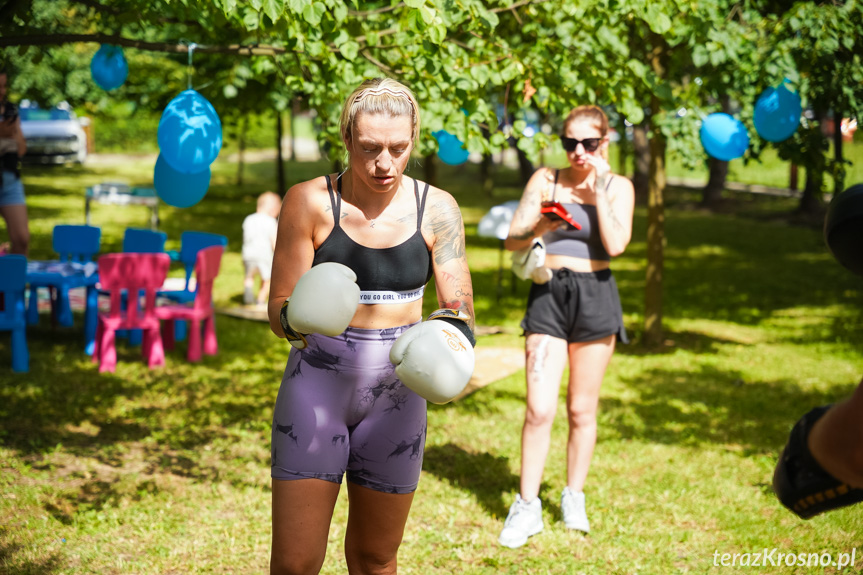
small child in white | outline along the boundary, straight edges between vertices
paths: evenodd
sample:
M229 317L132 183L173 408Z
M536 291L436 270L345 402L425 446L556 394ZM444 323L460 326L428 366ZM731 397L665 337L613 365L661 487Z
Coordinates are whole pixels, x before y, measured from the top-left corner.
M246 305L263 305L268 301L273 255L277 232L278 218L281 206L281 197L270 191L262 193L258 198L256 212L247 216L243 223L243 240L242 257L245 271L243 300ZM260 275L261 283L256 298L254 294L255 276Z

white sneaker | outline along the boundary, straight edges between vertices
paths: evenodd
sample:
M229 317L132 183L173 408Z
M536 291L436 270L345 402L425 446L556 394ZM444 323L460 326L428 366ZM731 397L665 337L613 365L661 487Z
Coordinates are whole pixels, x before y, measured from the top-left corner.
M498 541L502 545L513 549L524 545L529 537L541 532L543 528L542 511L541 501L538 497L529 502L524 501L519 494L510 508L504 527L500 534Z
M574 492L569 487L565 487L561 495L561 507L564 523L567 528L589 533L590 529L585 509L585 496L583 492Z

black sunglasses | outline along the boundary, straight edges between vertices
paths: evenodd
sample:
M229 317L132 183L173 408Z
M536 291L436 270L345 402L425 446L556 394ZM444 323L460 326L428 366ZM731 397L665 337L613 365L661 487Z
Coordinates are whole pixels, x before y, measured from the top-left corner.
M561 136L560 140L565 151L572 152L576 150L578 144L582 144L586 152L595 152L601 144L602 138L588 138L581 140Z

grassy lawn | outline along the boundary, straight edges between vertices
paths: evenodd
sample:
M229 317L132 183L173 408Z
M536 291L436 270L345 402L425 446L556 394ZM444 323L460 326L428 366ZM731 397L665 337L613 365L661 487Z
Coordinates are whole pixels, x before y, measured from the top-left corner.
M451 405L430 407L424 471L400 553L401 572L410 574L587 573L836 573L835 567L714 567L714 554L775 553L856 553L855 573L863 571L863 508L858 505L802 522L779 505L770 487L773 467L793 423L811 407L845 397L863 374L863 283L831 260L817 226L792 225L785 218L797 201L732 194L737 211L718 215L694 208L696 194L671 188L668 197L664 300L666 342L661 350L647 350L641 342L646 248L646 210L637 207L633 244L614 264L632 344L618 347L602 390L598 444L586 491L593 532L587 537L565 531L560 521L559 494L565 483L565 413L561 404L542 490L546 529L518 551L501 548L495 541L518 486L520 427L524 412L524 371L508 376ZM262 323L222 316L218 317L219 354L194 365L185 362L185 343L168 354L166 368L149 371L140 360L140 350L119 343L117 372L103 375L83 352L82 315L74 328L52 328L46 316L29 333L31 373L11 374L9 335L0 335L0 574L258 574L267 572L269 549L269 433L271 413L289 348ZM516 173L497 170L494 197L482 196L477 165L440 167L441 186L454 193L464 211L479 326L500 326L500 333L481 336L477 345L523 351L518 329L528 288L507 271L499 278L500 241L476 236L478 219L492 206L520 196ZM259 192L272 186L274 169L270 163L249 164L244 188L234 186L235 166L219 159L214 166L213 185L203 202L184 211L163 206L160 212L169 250L178 248L181 231L191 229L226 233L230 243L216 287L218 306L239 304L242 288L241 223ZM83 223L84 187L111 179L149 186L154 158L70 168L32 169L25 172L35 259L51 257L51 229L57 223ZM96 205L92 222L103 227L103 252L119 251L124 227L147 225L147 208ZM346 573L341 546L347 511L345 489L333 522L325 574ZM290 184L326 172L325 162L289 165ZM426 308L434 308L431 289Z

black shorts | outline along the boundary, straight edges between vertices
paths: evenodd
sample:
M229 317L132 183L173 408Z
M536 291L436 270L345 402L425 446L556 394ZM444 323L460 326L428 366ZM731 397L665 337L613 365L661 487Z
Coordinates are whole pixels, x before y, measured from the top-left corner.
M609 269L593 272L575 272L566 268L556 269L550 281L544 284L532 284L529 294L526 313L520 325L525 332L547 334L571 343L593 341L615 334L621 343L629 342L623 322L621 306L616 282Z

